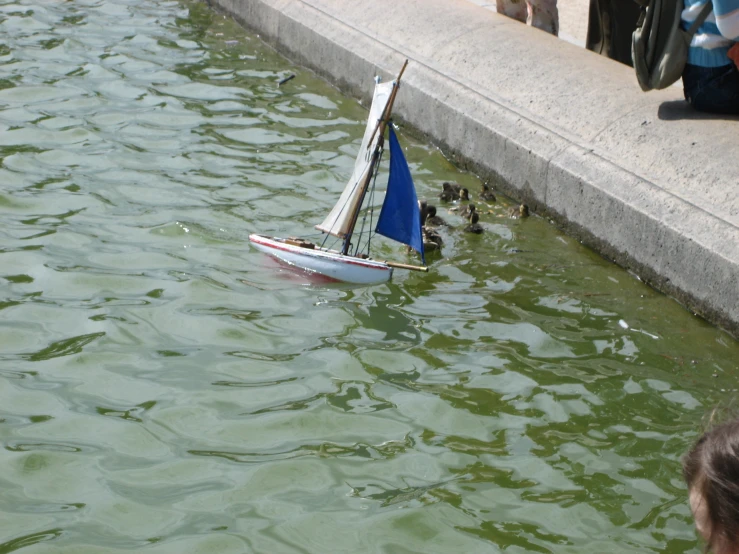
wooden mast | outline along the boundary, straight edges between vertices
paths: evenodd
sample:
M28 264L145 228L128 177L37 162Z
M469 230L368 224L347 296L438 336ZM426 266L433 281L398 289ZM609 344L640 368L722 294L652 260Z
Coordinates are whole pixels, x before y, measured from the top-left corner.
M368 144L372 145L375 136L379 131L379 137L378 142L373 154L369 170L366 178L361 186L361 196L356 209L352 217L350 226L345 238L341 253L346 256L349 250L351 238L353 234L363 202L371 180L374 174L384 142L384 134L392 109L398 89L400 85L400 80L409 61L406 59L398 75L387 103L378 123L371 136Z

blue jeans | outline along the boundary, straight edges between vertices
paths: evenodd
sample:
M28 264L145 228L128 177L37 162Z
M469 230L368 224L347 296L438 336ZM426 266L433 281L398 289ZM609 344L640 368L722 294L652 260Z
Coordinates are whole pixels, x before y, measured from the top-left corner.
M697 110L707 112L726 114L739 114L739 71L734 63L719 67L705 67L687 64L682 75L685 99Z

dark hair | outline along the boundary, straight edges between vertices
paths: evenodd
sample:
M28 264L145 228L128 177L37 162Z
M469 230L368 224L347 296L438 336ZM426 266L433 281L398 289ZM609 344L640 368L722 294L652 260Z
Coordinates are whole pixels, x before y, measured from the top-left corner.
M723 545L735 548L739 545L739 419L733 419L708 431L701 436L690 451L683 458L683 475L690 491L696 491L706 505L707 523L707 549L714 549Z

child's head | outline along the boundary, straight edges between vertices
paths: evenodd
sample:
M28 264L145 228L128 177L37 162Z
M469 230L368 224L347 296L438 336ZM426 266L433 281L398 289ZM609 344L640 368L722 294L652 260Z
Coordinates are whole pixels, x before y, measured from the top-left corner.
M739 419L735 419L716 427L704 434L683 458L683 474L689 490L690 505L695 519L697 529L706 541L709 549L716 554L730 554L739 553Z

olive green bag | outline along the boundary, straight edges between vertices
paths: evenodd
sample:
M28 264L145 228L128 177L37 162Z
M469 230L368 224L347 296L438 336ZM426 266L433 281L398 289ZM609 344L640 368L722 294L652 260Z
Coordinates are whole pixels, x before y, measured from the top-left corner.
M638 82L643 91L665 88L677 81L682 75L687 59L689 45L697 30L712 10L712 0L708 0L696 19L687 31L681 28L681 14L684 6L682 0L636 0L644 7L632 36L632 58Z

